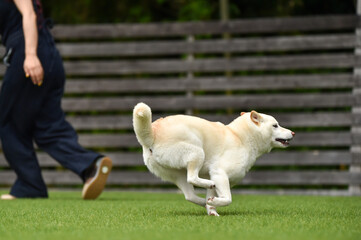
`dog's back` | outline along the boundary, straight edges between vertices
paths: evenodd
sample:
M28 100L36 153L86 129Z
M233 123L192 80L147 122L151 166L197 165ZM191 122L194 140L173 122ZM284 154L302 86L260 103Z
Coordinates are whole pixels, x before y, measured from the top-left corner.
M183 141L193 144L203 146L207 141L211 141L210 146L219 145L213 141L220 140L226 133L226 126L218 122L211 122L201 118L187 115L174 115L159 119L151 123L151 110L145 103L140 103L135 106L133 113L133 126L138 140L141 145L146 148L150 148L165 144L169 145L178 143Z
M159 119L152 124L153 133L155 137L154 144L160 144L163 142L171 142L175 143L181 141L193 142L195 144L200 140L203 142L209 139L213 139L216 134L217 138L221 138L224 133L224 125L220 123L212 122L197 117L184 115L174 115L168 117Z

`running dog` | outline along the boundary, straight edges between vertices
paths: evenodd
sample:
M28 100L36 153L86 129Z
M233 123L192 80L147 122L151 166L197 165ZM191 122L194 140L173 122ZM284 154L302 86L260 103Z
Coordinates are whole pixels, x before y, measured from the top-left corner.
M280 126L273 116L258 113L254 111L242 114L228 125L217 122L211 122L201 118L184 115L174 115L159 119L152 123L152 113L150 107L143 103L138 103L133 110L133 125L137 139L143 148L143 156L145 164L150 171L163 180L174 183L184 193L186 200L207 208L208 215L219 216L215 207L227 206L232 202L231 187L241 181L260 156L271 151L272 148L286 148L296 133ZM205 199L197 196L194 190L194 186L208 189Z

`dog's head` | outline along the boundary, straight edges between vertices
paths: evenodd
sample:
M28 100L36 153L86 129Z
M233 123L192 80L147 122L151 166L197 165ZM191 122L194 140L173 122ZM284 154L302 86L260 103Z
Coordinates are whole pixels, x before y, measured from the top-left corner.
M270 148L284 148L288 146L290 141L294 138L295 133L288 129L281 127L275 118L271 116L264 114L258 113L255 111L248 113L240 113L244 117L249 118L248 121L252 128L259 132L262 139L259 139L270 143Z

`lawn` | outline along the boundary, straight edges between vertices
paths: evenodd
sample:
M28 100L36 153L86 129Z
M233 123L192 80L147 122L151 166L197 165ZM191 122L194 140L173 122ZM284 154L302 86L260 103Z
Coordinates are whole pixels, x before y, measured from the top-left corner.
M211 217L206 215L205 209L186 202L181 194L160 193L105 192L97 201L81 201L79 192L50 192L50 199L4 201L0 201L0 239L37 239L59 239L63 240L76 239L167 239L218 239L222 240L231 239L342 239L361 239L361 197L325 197L303 196L269 196L233 195L233 202L229 207L219 208L220 217Z

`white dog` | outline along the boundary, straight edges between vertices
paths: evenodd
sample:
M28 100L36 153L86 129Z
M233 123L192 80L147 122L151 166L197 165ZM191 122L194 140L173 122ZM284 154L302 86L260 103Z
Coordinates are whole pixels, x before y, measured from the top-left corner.
M244 113L229 124L225 125L219 122L211 122L197 117L182 115L177 115L161 118L152 123L152 116L151 109L145 103L138 103L133 110L133 125L136 136L143 149L143 156L145 164L152 173L164 180L176 184L184 194L187 200L206 208L208 215L219 216L215 207L229 205L232 201L230 187L240 182L255 162L262 154L270 152L272 148L277 147L283 148L288 146L295 133L287 129L281 127L273 117L253 111L249 113ZM207 189L206 200L196 195L193 185Z

